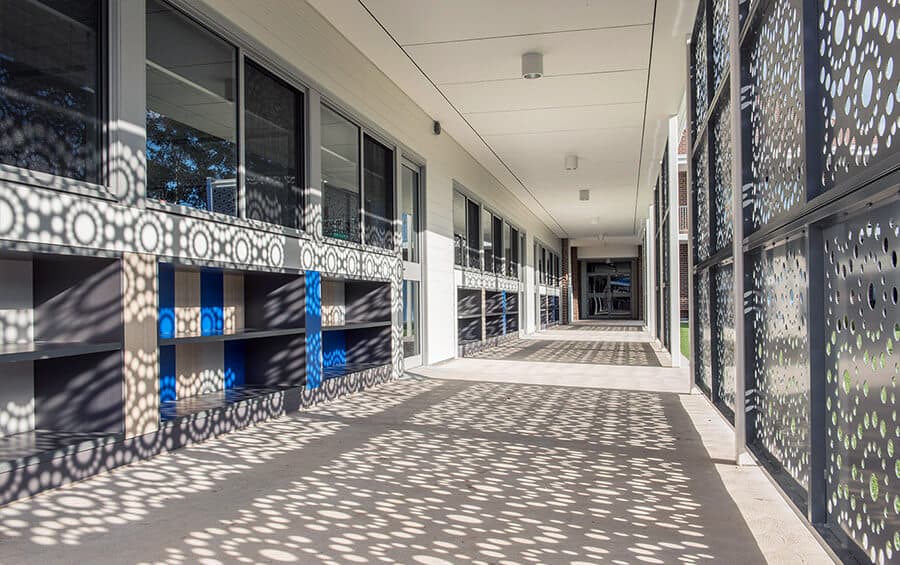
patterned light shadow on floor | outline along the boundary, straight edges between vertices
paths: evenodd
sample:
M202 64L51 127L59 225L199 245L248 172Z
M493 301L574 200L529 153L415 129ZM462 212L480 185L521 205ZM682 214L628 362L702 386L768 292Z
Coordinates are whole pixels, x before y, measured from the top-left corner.
M244 562L349 563L755 563L764 561L749 530L724 488L676 394L449 381L404 379L333 403L135 465L0 509L0 562L26 559L46 564L59 562L238 563Z
M589 341L565 340L515 339L468 357L480 359L516 361L638 366L660 367L660 363L651 345L645 342Z

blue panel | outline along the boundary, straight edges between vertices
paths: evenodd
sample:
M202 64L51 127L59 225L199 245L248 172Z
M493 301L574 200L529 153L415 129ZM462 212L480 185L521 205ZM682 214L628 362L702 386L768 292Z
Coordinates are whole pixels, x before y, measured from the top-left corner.
M321 316L321 273L314 271L306 271L305 276L305 311L307 378L307 389L314 389L320 387L322 380L322 366L323 362L322 347Z
M201 317L201 335L215 335L223 333L224 325L224 317L223 313L224 301L223 272L218 270L203 270L201 274L200 295Z
M161 263L158 266L158 281L159 291L158 295L159 305L159 316L158 320L159 328L159 336L165 338L174 337L175 331L175 275L174 268L171 264Z
M347 352L345 331L331 331L322 334L323 364L324 368L347 364Z
M244 342L240 341L226 341L224 344L224 373L225 389L232 389L236 387L244 386L246 381L245 376L245 361Z
M160 377L160 385L159 390L160 398L160 402L163 402L176 400L176 376L175 345L164 346L159 348Z

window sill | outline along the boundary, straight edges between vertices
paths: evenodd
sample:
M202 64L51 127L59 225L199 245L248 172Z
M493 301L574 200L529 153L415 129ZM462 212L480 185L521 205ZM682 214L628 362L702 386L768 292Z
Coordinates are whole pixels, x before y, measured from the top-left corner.
M118 200L108 186L54 175L37 171L33 171L4 164L0 164L0 182L23 186L39 188L81 196L90 197L113 202Z
M310 240L310 235L301 230L238 217L220 213L188 207L154 199L145 199L147 209L174 215L182 216L205 221L210 221L215 223L259 231L272 234L299 239Z

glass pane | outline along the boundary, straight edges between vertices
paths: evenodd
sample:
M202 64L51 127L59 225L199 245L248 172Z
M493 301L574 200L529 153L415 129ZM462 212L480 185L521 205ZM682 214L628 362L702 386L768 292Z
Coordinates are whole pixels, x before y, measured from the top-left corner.
M404 357L409 357L421 354L420 338L418 329L419 325L418 321L419 309L419 282L416 281L404 280L402 287L402 302L403 306L402 319L402 338Z
M503 220L495 216L493 218L493 233L494 265L494 273L503 273L503 256L504 252L503 237Z
M359 154L359 130L356 126L327 107L322 105L321 112L322 144L321 148L322 170L322 183L323 235L348 241L361 242L360 221Z
M300 93L251 63L246 63L245 68L245 107L246 211L248 218L298 229L302 227L303 217L303 194L300 167L301 143L300 126L302 102Z
M163 3L155 0L147 0L147 157L148 177L147 194L149 198L235 216L237 215L236 150L236 49Z
M457 192L453 192L453 214L454 236L454 261L456 265L465 266L466 262L467 232L466 234L466 198Z
M366 136L364 143L365 243L387 249L393 249L394 191L394 164L393 151L381 144Z
M511 276L512 267L514 258L512 252L513 243L511 226L504 222L504 230L503 234L504 242L504 256L506 260L506 270L504 271L504 275Z
M418 262L419 229L418 220L419 182L419 172L404 166L402 170L401 222L402 242L402 255L404 261Z
M480 209L478 204L469 200L467 203L467 216L468 248L469 257L468 260L468 266L474 268L481 268L480 255Z
M487 210L483 209L482 217L483 235L483 270L488 271L492 271L494 262L493 251L492 224L492 216Z
M99 183L101 88L99 61L100 2L87 0L79 2L46 0L0 2L0 163L93 183Z

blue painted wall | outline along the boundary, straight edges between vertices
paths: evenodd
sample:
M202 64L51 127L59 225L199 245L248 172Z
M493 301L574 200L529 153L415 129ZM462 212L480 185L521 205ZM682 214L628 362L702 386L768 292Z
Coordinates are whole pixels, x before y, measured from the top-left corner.
M328 332L323 332L323 367L330 367L347 364L347 356L346 337L344 331L330 331Z
M163 402L176 400L176 376L175 349L175 345L164 346L159 348L160 380L159 395L160 393L160 402Z
M221 270L210 270L201 271L200 281L201 335L217 335L223 333L224 325L224 297L223 274Z
M225 389L232 389L236 387L244 386L246 382L245 375L245 346L243 341L226 341L224 344L224 381Z
M161 263L158 266L158 283L159 291L158 295L159 305L159 315L158 319L159 331L159 337L168 338L174 337L176 325L175 324L175 273L174 268L171 264Z
M322 382L322 373L323 361L321 321L322 289L321 273L314 271L306 271L305 276L305 309L306 349L307 374L306 378L307 388L312 389L318 388Z

